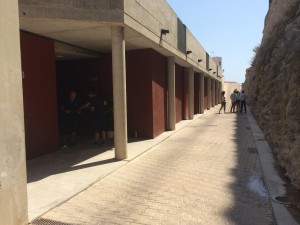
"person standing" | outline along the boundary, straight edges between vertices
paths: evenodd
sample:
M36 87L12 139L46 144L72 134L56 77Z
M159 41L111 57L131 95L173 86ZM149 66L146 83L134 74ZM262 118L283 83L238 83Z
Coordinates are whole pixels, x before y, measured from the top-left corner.
M244 90L242 90L242 92L240 96L241 105L241 109L240 111L242 114L243 111L243 107L245 109L245 113L247 113L246 103L247 97Z
M93 91L88 91L87 95L89 99L87 103L86 103L84 107L88 107L93 114L93 119L94 139L94 144L98 144L100 137L100 133L101 131L102 141L102 145L105 146L106 144L106 136L105 117L104 119L105 113L105 106L107 105L106 101L99 96Z
M237 97L235 92L237 91L235 89L231 95L230 94L231 104L230 113L233 113L231 112L235 113L235 109L236 105Z
M68 95L68 97L63 103L61 110L63 113L63 130L64 134L63 143L63 148L67 148L73 145L75 145L77 128L78 128L78 124L80 111L80 106L77 100L77 93L74 91L70 91Z
M238 113L241 109L241 108L240 94L242 94L240 92L236 90L235 94L236 92L236 98L237 96L236 101L236 110Z
M224 109L224 113L225 115L226 108L226 104L225 91L222 91L221 94L221 107L219 111L219 115L223 107Z

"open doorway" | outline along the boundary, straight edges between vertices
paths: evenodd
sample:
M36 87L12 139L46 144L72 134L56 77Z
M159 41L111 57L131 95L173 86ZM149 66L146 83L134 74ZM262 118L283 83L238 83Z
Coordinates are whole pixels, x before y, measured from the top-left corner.
M104 111L104 126L106 131L104 136L107 136L107 131L113 129L113 118L112 85L111 59L111 55L109 54L98 55L97 57L81 58L74 59L61 55L57 55L56 66L57 95L58 113L58 121L60 146L64 145L72 148L66 141L66 131L65 127L66 121L66 114L64 110L64 103L69 97L70 92L76 93L76 101L78 105L77 108L80 108L90 101L87 93L92 92L97 95L100 101L105 102ZM76 115L77 124L76 131L76 142L85 141L92 142L95 129L94 126L93 121L95 121L96 114L87 107L80 110L80 112L74 112ZM71 141L71 145L76 144ZM102 135L100 131L100 140Z

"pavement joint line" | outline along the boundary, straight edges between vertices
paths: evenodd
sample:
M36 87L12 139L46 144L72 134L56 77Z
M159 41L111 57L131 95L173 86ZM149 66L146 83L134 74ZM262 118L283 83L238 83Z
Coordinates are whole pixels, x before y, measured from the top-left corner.
M250 126L255 144L258 151L259 158L260 164L262 170L264 182L268 191L270 200L272 207L273 212L277 225L299 225L290 213L286 208L287 207L283 204L274 199L278 196L283 196L286 194L286 190L284 186L285 182L281 179L278 173L274 167L274 165L278 163L272 151L272 150L267 141L264 137L264 135L257 122L254 118L250 110L248 108L247 112L247 116Z
M192 120L185 120L190 122L188 122L177 129L172 131L171 132L171 133L156 143L130 159L118 160L115 161L118 162L124 162L124 163L100 177L94 181L90 183L80 190L80 191L73 194L69 197L51 207L46 211L30 219L29 224L30 224L35 220L42 217L49 212L54 209L62 205L79 194L85 191L92 186L98 182L103 179L122 168L122 167L126 165L130 162L136 159L142 155L146 153L164 141L180 131L184 128L192 123L197 119L201 117L202 117L213 109L219 105L215 105L217 106L213 107L209 110L205 110L203 114L196 114Z

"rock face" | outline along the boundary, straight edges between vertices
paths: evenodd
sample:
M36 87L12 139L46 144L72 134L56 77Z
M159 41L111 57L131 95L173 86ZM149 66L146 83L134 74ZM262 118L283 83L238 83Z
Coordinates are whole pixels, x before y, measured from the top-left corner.
M251 67L246 71L246 80L244 86L249 97L248 105L252 105L252 111L260 126L264 131L268 140L282 167L286 169L286 174L297 189L300 189L300 0L273 0L266 18L263 39L254 59Z

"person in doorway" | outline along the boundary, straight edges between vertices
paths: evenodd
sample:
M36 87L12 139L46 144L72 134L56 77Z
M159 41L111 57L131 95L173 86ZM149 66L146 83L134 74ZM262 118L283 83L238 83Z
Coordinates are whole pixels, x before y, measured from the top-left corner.
M224 115L226 111L226 104L225 91L222 91L221 94L221 107L219 111L219 115L221 111L223 108L224 110Z
M63 144L63 148L67 148L72 146L75 145L77 128L78 128L78 124L80 111L80 106L77 100L77 93L73 90L69 92L68 97L63 103L61 110L63 113L63 128L64 133Z
M242 90L242 92L240 96L241 105L241 109L240 111L242 114L243 111L243 107L245 109L245 113L247 113L246 102L247 97L244 90Z
M106 136L105 117L104 119L105 112L105 108L107 104L106 101L99 96L97 94L95 91L88 91L87 95L89 99L87 103L82 107L85 108L89 108L90 111L93 112L93 120L94 140L94 144L98 145L100 137L100 133L101 131L102 141L102 145L105 146L106 144Z
M235 89L231 95L230 94L231 104L230 113L233 113L231 112L235 113L235 109L236 105L237 97L235 92L237 91Z

